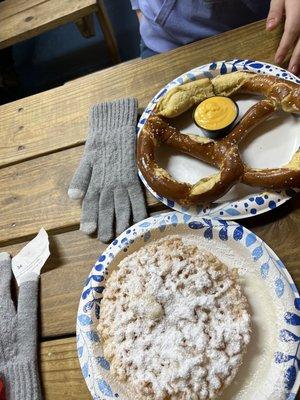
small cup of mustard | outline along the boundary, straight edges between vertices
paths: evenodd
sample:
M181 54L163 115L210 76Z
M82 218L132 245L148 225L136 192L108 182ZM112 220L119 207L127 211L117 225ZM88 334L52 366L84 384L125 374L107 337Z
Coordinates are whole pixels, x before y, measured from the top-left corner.
M193 116L195 124L203 130L206 136L213 139L225 136L232 128L238 116L239 112L238 105L231 99L227 97L219 96L215 96L206 99L199 104L194 111Z

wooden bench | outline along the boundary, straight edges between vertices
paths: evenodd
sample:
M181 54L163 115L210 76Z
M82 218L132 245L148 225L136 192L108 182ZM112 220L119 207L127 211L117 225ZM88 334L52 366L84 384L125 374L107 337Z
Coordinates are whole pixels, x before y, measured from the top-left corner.
M89 36L86 32L91 23L91 19L87 17L95 12L102 30L107 47L111 58L114 63L120 63L120 58L116 41L111 24L107 15L103 0L4 0L0 5L0 49L7 47L45 32L68 22L75 22L83 18L83 22L79 23L78 25L84 36Z

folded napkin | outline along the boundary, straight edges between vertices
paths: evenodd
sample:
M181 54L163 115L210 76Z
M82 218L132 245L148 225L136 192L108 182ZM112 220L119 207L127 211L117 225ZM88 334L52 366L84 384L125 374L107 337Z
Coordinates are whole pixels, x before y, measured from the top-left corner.
M6 396L7 400L41 400L41 395L37 364L37 311L38 289L38 275L31 274L31 281L24 282L19 286L18 307L17 313L11 298L10 287L12 271L11 266L11 259L9 253L0 253L0 380L4 383Z
M75 199L83 198L80 229L87 234L97 231L98 237L102 242L108 242L114 238L115 232L119 234L129 227L132 222L138 222L147 216L144 195L137 174L135 153L136 141L137 100L133 98L126 98L96 105L91 110L89 121L89 131L82 159L69 187L68 194L70 198Z

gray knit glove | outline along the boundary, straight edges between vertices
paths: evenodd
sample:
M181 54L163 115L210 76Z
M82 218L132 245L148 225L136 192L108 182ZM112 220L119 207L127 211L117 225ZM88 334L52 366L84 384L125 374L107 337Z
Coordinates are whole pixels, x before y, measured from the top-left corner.
M144 197L137 174L135 155L137 108L137 99L127 98L96 105L92 108L89 121L89 131L82 159L69 187L68 194L71 199L83 198L81 222L80 229L87 234L97 231L99 239L104 242L108 242L115 236L114 232L121 233L129 226L132 218L133 222L138 222L146 217L146 210Z
M37 310L38 288L38 277L36 274L35 280L22 283L19 288L18 305L18 311L16 312L11 296L10 289L10 284L12 272L11 267L11 259L9 253L0 253L0 378L4 381L6 396L7 400L41 400L41 395L37 364Z

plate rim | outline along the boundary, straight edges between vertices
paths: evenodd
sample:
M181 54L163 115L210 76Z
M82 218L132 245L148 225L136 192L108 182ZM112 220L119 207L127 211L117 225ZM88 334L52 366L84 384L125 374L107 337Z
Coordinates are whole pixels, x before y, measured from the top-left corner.
M220 219L205 218L198 216L194 217L187 214L183 214L176 211L171 211L149 217L127 229L112 242L98 258L91 271L88 277L89 281L84 287L81 295L77 313L76 326L76 331L77 341L76 343L78 356L84 379L94 399L100 400L99 394L91 392L89 377L85 369L86 365L82 356L82 347L80 341L83 336L82 328L89 328L91 319L88 312L84 313L83 308L89 297L83 298L91 283L90 277L94 275L104 275L107 271L112 260L123 251L127 250L136 238L144 237L145 245L151 240L151 231L159 229L161 225L155 225L157 221L165 220L165 226L171 225L175 226L175 219L177 224L183 224L187 225L194 222L204 222L209 224L210 220L211 226L215 229L226 226L234 227L236 232L238 228L244 232L242 236L245 234L251 238L251 244L247 247L250 252L250 247L255 243L261 243L274 262L272 264L278 271L283 273L285 280L288 284L287 286L294 301L294 304L289 306L289 310L293 310L296 314L300 309L300 299L298 290L289 272L283 263L273 250L257 235L241 225L233 221L228 221ZM300 386L300 369L297 368L295 380L289 395L287 397L288 400L294 400ZM104 400L113 397L112 392L108 384L103 379L104 391L101 388L101 393L109 396L102 399ZM85 350L87 350L88 360L94 357L90 352L94 344L99 341L97 338L91 338L91 343L87 344ZM96 268L107 258L107 263L100 272ZM138 233L131 243L129 238L133 237L132 233L135 228ZM297 330L297 334L300 334L300 325L293 329ZM295 355L296 357L299 349L299 344ZM82 327L82 321L84 321L84 327ZM246 246L246 242L241 245ZM109 254L113 254L112 259ZM150 235L146 234L150 231ZM241 240L242 238L233 240ZM298 307L296 306L297 301Z
M159 194L151 187L137 165L137 168L139 177L149 192L159 201L176 211L189 213L193 216L207 216L213 218L219 218L227 220L235 220L254 217L270 211L280 206L293 197L298 190L292 188L280 191L271 191L263 190L262 192L249 195L241 199L233 201L229 201L210 207L213 203L203 207L201 206L183 207L175 201ZM155 105L162 96L174 87L195 80L202 70L209 76L209 72L220 68L221 74L226 73L234 72L238 70L247 70L264 74L271 71L270 75L277 76L282 75L281 78L300 84L300 79L290 72L273 64L255 60L243 59L231 59L227 60L216 61L198 66L178 76L169 82L154 95L144 110L137 124L137 141L145 123L152 112ZM247 212L242 213L236 209L241 207L241 203L248 204L252 203L253 208L249 208ZM265 195L269 197L269 206L265 205L266 201L261 202ZM258 197L261 204L255 203L251 200L253 198L255 201ZM228 72L228 66L232 68ZM264 71L260 70L264 67Z

